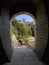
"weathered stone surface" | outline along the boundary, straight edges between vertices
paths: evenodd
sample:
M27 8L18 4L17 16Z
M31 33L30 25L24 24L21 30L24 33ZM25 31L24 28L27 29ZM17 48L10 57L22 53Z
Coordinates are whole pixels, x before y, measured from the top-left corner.
M7 8L7 9L9 8L10 9L10 11L6 10L6 9L2 9L2 7L5 7L6 8L6 7L9 6L9 4L8 4L9 2L5 0L5 1L2 2L2 0L0 0L1 1L0 4L1 4L0 9L1 10L0 13L1 13L1 17L0 17L0 36L1 36L2 43L8 57L8 58L11 59L11 55L12 55L12 45L11 45L11 38L10 38L10 20L9 17L10 17L9 12L11 14L11 16L14 15L15 13L21 11L21 9L23 9L22 11L24 10L32 13L32 14L35 14L37 20L36 20L36 34L35 34L36 35L36 49L35 49L38 57L41 59L43 55L44 52L47 44L47 37L48 37L48 20L47 20L46 12L45 11L46 11L45 8L44 4L42 4L40 1L39 5L36 6L39 8L37 10L35 9L36 7L34 7L35 4L33 5L33 7L32 7L32 4L30 0L30 5L27 5L27 8L26 5L27 3L25 4L25 7L26 9L23 8L24 7L24 5L22 4L23 7L21 8L19 7L21 3L19 2L20 4L18 4L18 8L16 8L17 6L15 7L16 3L13 3L12 0L10 0L11 1L10 3L10 7ZM14 4L11 4L11 2ZM48 18L49 18L49 15L48 15ZM15 0L13 0L14 2ZM47 6L49 5L47 4ZM16 9L18 9L17 11ZM37 14L35 14L37 12ZM26 57L24 59L26 59ZM26 63L27 65L28 63ZM21 2L24 3L24 2ZM46 2L46 0L45 1ZM6 5L8 5L6 6ZM28 8L28 7L30 7ZM32 8L30 9L30 8ZM36 0L35 0L36 1ZM2 3L1 2L2 2ZM35 2L36 3L36 2ZM4 3L4 4L3 4ZM29 3L28 3L29 4ZM14 5L14 6L13 6ZM16 8L16 9L15 9ZM20 9L20 10L19 9ZM28 10L27 10L28 9ZM16 11L15 10L16 10ZM36 12L35 12L36 11ZM48 46L49 47L49 46ZM46 50L47 51L47 50ZM49 52L49 51L48 51ZM48 54L47 54L48 55ZM25 62L24 62L25 63Z
M38 6L38 10L36 16L37 17L36 24L36 49L35 49L38 57L40 58L38 59L41 59L44 53L47 43L48 31L48 20L46 14L45 7L43 3L41 2L42 3Z
M14 65L11 63L4 63L6 64L2 64L5 65Z
M2 44L5 51L9 59L11 59L12 51L13 53L12 46L10 35L10 21L9 16L10 18L9 13L6 9L2 9L1 16L1 29L0 27L1 31L0 32L1 36Z
M43 63L39 61L35 53L32 49L26 48L16 48L12 56L11 63L14 65L45 65Z

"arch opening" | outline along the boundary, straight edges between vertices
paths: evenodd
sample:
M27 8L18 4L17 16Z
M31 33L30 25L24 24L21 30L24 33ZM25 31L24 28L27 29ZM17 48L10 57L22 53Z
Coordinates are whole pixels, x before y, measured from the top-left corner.
M12 47L16 46L14 47L16 48L24 47L25 48L26 47L27 49L27 47L35 49L35 29L36 27L35 22L35 18L32 14L28 12L22 11L23 12L19 12L14 15L11 19L11 25L12 23L11 27L11 31L12 43Z

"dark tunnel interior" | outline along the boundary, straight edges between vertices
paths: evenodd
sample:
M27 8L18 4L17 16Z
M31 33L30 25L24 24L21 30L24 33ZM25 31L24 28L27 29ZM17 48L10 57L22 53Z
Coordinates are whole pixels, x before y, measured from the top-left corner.
M10 9L9 7L10 17L14 16L12 15L15 14L17 12L22 11L26 11L31 13L36 17L37 8L34 3L33 5L27 1L26 3L20 2L16 4L15 4L12 6L10 7L9 5ZM48 20L48 34L47 45L43 56L41 60L42 61L46 63L48 65L49 65L49 0L44 0L44 3L46 8L46 12ZM1 65L7 62L10 62L6 54L2 44L1 37L0 35L0 65ZM0 12L1 14L1 10L3 6L5 7L5 3L8 2L6 0L4 1L4 0L0 0ZM9 0L8 4L10 2ZM2 2L4 2L6 2L4 3ZM33 8L33 12L32 10ZM18 6L17 7L17 5L18 5ZM23 6L22 7L22 5L23 5ZM27 7L26 8L26 6L27 6Z

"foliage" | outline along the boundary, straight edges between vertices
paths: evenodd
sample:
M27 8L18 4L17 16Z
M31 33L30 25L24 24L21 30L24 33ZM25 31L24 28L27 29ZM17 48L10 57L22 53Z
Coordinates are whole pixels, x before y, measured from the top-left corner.
M35 33L33 25L31 25L32 35L33 36L35 36Z
M32 32L34 36L34 34L33 31L34 33L32 26L31 28L31 24L21 23L17 20L15 18L12 22L12 32L14 33L18 40L21 39L26 42L24 43L27 44L28 42L27 38L30 36L32 36ZM24 26L24 24L25 24L25 25Z

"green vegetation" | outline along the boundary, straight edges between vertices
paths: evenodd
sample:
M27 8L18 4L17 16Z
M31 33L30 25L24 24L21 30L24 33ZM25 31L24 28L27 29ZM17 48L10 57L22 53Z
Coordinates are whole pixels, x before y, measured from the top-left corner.
M25 43L27 46L28 40L26 39L30 36L32 36L32 32L34 36L34 31L31 25L32 24L23 23L25 22L21 23L17 20L15 18L12 22L12 31L15 35L18 40L22 39Z

